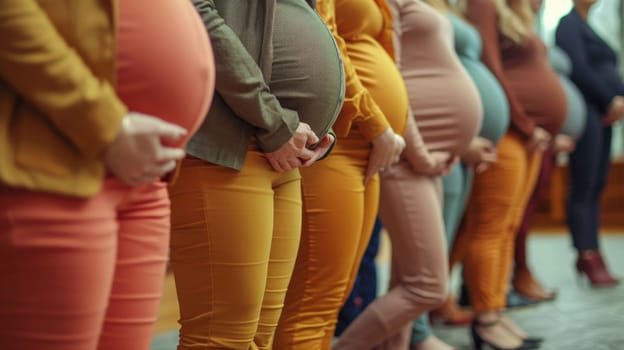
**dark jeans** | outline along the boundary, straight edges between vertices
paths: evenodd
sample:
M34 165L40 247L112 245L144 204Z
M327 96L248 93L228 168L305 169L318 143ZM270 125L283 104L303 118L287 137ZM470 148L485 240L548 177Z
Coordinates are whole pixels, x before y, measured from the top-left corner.
M577 143L575 151L571 154L569 167L570 171L570 191L567 204L567 220L572 236L574 247L580 251L598 248L598 237L600 222L600 198L606 184L611 161L610 160L611 148L612 128L603 126L601 122L601 113L593 106L588 103L588 116L585 130Z
M379 249L380 233L383 226L380 220L377 219L368 245L360 265L357 277L350 295L341 309L339 313L338 320L335 332L335 336L340 336L342 333L355 319L377 296L377 272L375 263L375 259Z

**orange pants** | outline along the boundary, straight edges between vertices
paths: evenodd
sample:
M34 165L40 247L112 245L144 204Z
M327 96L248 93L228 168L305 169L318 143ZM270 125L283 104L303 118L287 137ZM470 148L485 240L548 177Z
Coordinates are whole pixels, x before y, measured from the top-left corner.
M486 171L476 175L464 220L458 239L464 246L458 249L463 251L465 279L470 292L472 307L476 313L500 310L506 307L506 294L509 281L515 239L524 211L535 185L539 171L542 156L540 152L527 152L525 143L518 135L508 132L501 140L498 146L498 160Z
M303 226L300 249L292 279L288 289L284 311L276 334L275 349L304 350L330 349L339 310L349 294L354 282L359 265L369 240L377 213L379 197L379 181L377 175L365 186L364 175L370 151L370 143L353 130L350 137L339 140L330 156L308 168L302 168L304 204Z
M83 199L0 186L0 290L0 348L5 349L34 350L93 350L148 349L152 339L153 325L156 320L164 277L169 235L169 204L165 185L161 182L131 188L114 179L106 179L102 192L88 199Z
M241 350L260 349L272 349L273 336L280 316L286 292L295 262L301 231L301 184L298 170L281 173L274 172L261 152L253 149L248 152L244 166L240 172L195 158L188 158L183 161L178 180L170 189L172 204L172 224L171 259L179 301L181 330L178 349L237 349Z

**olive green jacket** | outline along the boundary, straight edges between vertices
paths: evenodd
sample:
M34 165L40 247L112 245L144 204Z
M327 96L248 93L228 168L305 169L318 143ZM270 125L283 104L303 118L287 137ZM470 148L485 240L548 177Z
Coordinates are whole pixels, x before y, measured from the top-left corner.
M200 128L187 145L187 152L194 156L216 164L236 169L242 168L250 140L254 137L264 152L274 152L289 140L299 124L299 116L295 111L283 108L277 99L269 90L267 83L271 79L272 58L273 17L275 12L276 0L192 0L203 21L210 38L215 55L216 75L216 92L214 100L206 119Z

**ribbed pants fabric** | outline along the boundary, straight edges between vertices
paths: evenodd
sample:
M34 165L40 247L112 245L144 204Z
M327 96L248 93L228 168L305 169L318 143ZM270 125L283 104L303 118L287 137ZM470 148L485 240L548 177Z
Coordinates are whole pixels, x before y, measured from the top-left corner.
M151 343L163 286L169 238L169 203L165 184L160 182L133 187L128 186L113 178L107 178L99 195L86 199L0 186L0 271L3 281L0 285L0 348L10 350L114 350L125 349L148 350Z
M349 136L339 140L330 156L308 168L302 168L303 197L304 207L302 237L294 273L287 294L284 310L276 333L275 349L304 350L330 350L339 310L349 295L357 274L360 262L368 244L377 213L379 202L379 181L377 175L365 186L364 177L370 151L370 144L354 129Z
M464 252L464 270L466 282L470 292L472 306L475 313L504 309L506 305L506 294L513 255L515 237L527 203L536 183L541 161L541 152L527 152L525 141L515 134L509 132L501 140L498 147L498 159L486 172L476 174L460 237L466 245Z
M208 350L225 349L247 350L252 349L272 349L273 336L278 322L297 253L301 229L301 189L299 170L282 173L274 172L261 152L250 148L241 172L212 164L196 158L188 158L183 161L178 181L170 189L172 204L171 262L174 274L180 309L180 331L179 350L196 349Z

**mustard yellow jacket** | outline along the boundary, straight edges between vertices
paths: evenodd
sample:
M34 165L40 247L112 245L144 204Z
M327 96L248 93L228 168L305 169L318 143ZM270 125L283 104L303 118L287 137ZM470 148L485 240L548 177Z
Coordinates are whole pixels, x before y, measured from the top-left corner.
M102 159L103 150L115 137L127 109L114 92L115 56L115 28L117 0L1 0L0 5L0 184L88 198L99 191L105 171Z

